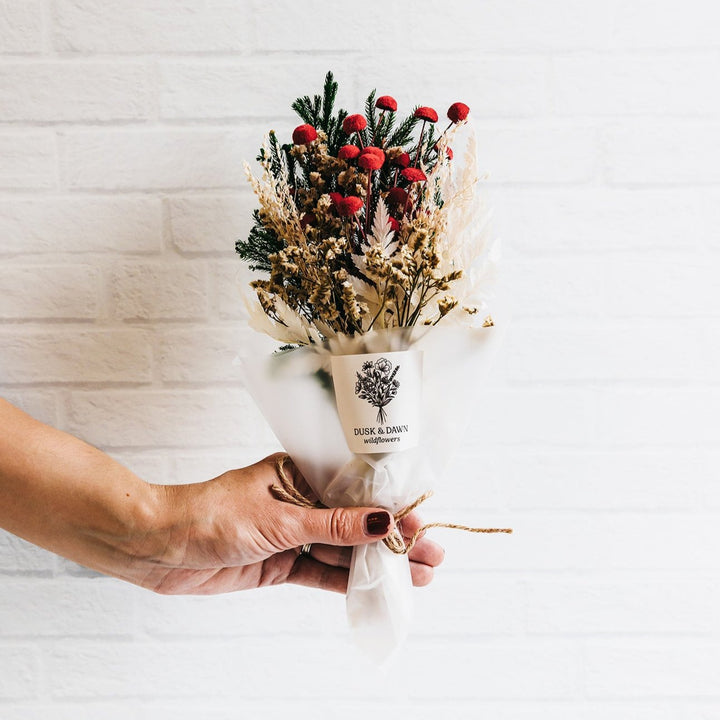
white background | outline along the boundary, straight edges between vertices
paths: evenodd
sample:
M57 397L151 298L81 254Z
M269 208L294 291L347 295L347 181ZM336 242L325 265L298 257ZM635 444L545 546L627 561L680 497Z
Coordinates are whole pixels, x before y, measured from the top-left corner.
M424 513L434 519L515 527L515 535L478 537L437 530L448 556L433 585L419 591L415 632L389 678L370 670L348 649L342 599L290 586L215 598L166 598L95 575L7 535L0 535L0 717L5 720L309 718L397 716L411 718L706 720L720 717L720 491L718 484L720 273L720 9L710 0L486 0L475 2L164 0L0 0L0 392L36 416L99 445L153 483L203 480L276 449L276 444L239 384L231 361L243 342L233 241L246 235L253 205L241 168L271 126L287 138L295 123L288 105L298 94L316 92L329 68L341 82L341 103L356 112L369 89L394 95L405 113L418 103L444 109L458 99L471 106L505 249L504 271L514 300L514 319L504 351L452 471Z

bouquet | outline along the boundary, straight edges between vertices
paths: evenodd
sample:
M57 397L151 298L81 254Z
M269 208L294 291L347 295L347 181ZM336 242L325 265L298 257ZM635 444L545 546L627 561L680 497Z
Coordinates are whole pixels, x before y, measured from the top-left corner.
M236 250L258 275L246 300L250 325L282 345L270 357L244 359L246 385L283 446L324 506L383 506L399 517L425 498L441 476L474 405L474 397L499 338L492 305L496 257L488 228L488 214L479 191L475 141L468 122L469 107L459 101L449 106L447 127L437 132L438 114L432 107L419 106L403 119L392 96L369 94L363 115L334 109L338 85L328 72L321 95L300 97L292 106L303 122L292 132L292 142L282 143L271 130L257 158L262 171L257 177L246 164L246 172L259 202L248 239L237 241ZM408 546L400 535L354 550L347 596L348 619L358 643L380 659L389 655L407 634L411 608Z

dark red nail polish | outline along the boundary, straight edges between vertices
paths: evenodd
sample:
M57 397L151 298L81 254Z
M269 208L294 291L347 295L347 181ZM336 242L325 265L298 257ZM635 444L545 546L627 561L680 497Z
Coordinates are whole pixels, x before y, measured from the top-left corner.
M385 511L379 511L368 514L365 521L367 534L373 536L385 535L390 527L391 521L391 517L389 513Z

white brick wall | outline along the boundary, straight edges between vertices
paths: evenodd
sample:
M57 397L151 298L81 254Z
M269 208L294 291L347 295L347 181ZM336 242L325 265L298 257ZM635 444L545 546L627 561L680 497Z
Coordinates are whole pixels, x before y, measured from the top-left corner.
M707 720L720 717L720 532L719 528L720 204L720 8L711 0L508 0L339 3L237 0L0 0L0 393L34 415L96 443L151 482L192 482L209 478L277 449L269 431L238 381L231 359L244 341L237 287L243 278L232 245L247 233L253 201L241 169L269 127L285 133L295 125L288 106L297 93L315 92L327 68L339 75L343 104L356 110L371 87L394 94L404 106L465 101L471 105L505 254L514 318L503 353L451 472L425 513L439 519L515 526L515 536L476 539L438 530L448 556L433 585L419 592L416 627L392 680L367 667L350 652L341 599L291 587L213 598L162 598L86 570L0 532L0 719L5 720L305 718L362 718L399 713L419 719L484 716L500 720Z

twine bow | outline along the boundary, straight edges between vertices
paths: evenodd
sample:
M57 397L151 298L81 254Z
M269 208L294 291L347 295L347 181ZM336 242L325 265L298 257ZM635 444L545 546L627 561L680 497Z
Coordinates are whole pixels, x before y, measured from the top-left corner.
M419 528L407 541L397 529L397 525L408 515L432 495L432 491L428 491L420 496L409 505L401 509L393 515L396 525L396 529L382 541L394 554L406 554L410 552L423 532L428 529L441 527L460 530L473 533L512 533L512 528L481 528L449 523L435 522L426 524ZM288 455L283 455L276 460L276 469L280 484L272 485L270 490L277 499L300 507L313 508L327 508L320 501L313 502L296 488L293 482L287 475L284 468L286 462L290 459Z

